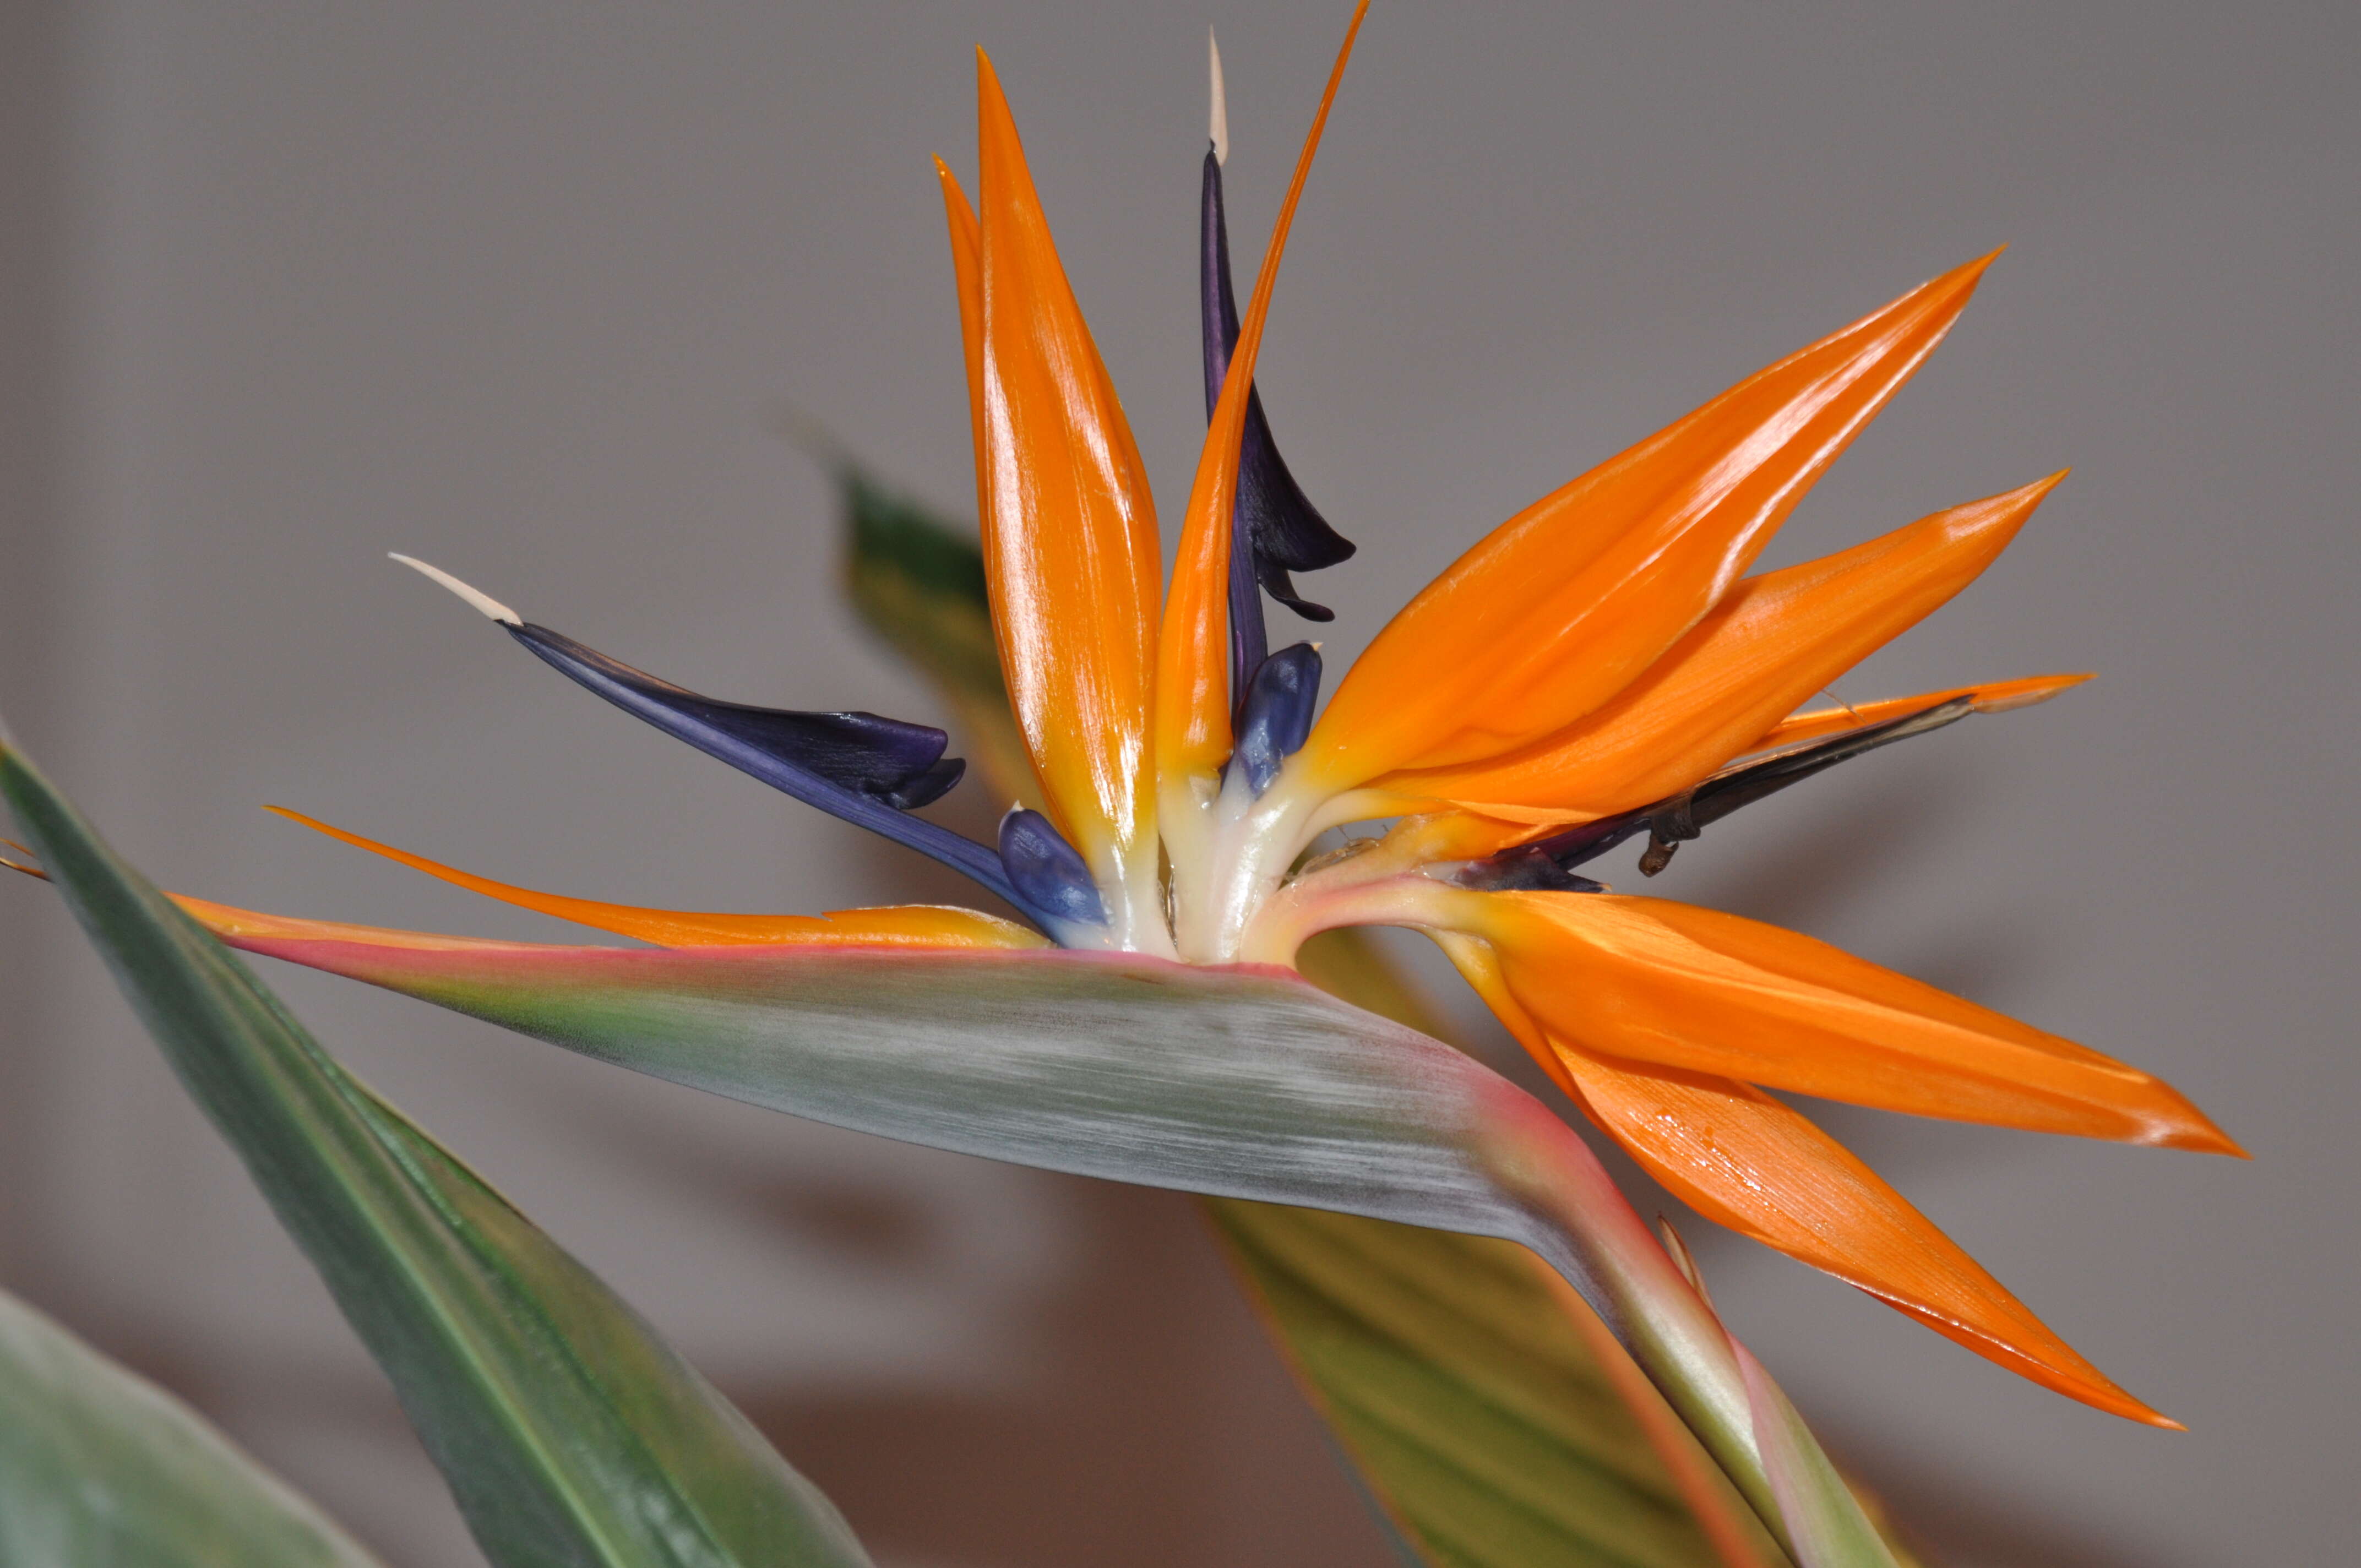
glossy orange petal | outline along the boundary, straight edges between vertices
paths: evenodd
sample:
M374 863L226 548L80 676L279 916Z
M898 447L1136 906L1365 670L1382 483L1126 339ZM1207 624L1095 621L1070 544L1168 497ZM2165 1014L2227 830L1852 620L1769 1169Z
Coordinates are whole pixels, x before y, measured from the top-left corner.
M1061 266L992 63L979 51L981 392L983 537L995 631L1011 696L1051 815L1104 883L1126 886L1157 875L1149 729L1154 630L1163 566L1149 488L1127 422Z
M1593 712L1648 667L1730 590L1797 501L1940 341L1993 258L1986 257L1937 278L1868 317L1765 369L1514 517L1466 554L1392 620L1345 678L1306 747L1304 766L1327 789L1344 789L1397 769L1455 765L1498 755L1542 738Z
M1708 909L1659 900L1603 894L1507 893L1475 895L1471 927L1497 948L1508 989L1543 1029L1587 1050L1846 1102L1929 1116L2218 1153L2243 1152L2180 1092L2148 1074L1802 935Z
M1952 597L1996 558L2062 474L1993 498L1945 510L1847 551L1742 582L1638 679L1597 712L1570 729L1501 758L1455 768L1389 774L1377 786L1444 799L1563 810L1568 823L1604 817L1672 795L1755 745L1780 717Z
M1963 696L1973 698L1976 711L1990 715L2041 703L2092 678L2089 673L2051 674L1945 689L1917 695L1794 714L1775 726L1745 750L1769 750L1833 735L1917 713Z
M948 165L939 157L934 160L944 202L961 320L964 365L970 400L972 431L979 497L987 495L989 479L985 465L987 444L983 415L983 309L979 225L964 193Z
M1676 1197L1704 1216L1859 1287L1958 1343L2051 1389L2119 1416L2158 1426L2179 1426L2123 1390L2066 1343L1889 1184L1797 1111L1742 1082L1675 1069L1614 1063L1571 1047L1556 1046L1584 1111Z
M1226 760L1231 749L1227 594L1231 540L1244 422L1261 336L1291 220L1367 5L1362 0L1348 27L1272 231L1203 444L1185 517L1170 598L1166 605L1159 643L1157 694L1157 767L1167 784L1189 773L1210 774Z
M489 880L370 839L280 806L266 809L350 845L370 851L434 877L502 902L664 947L725 945L843 945L1014 948L1049 946L1046 938L1008 920L953 906L907 905L840 911L822 916L772 916L669 911L561 896ZM304 929L252 930L255 935L329 935L318 922L294 921ZM205 905L246 921L288 922L286 918ZM429 943L467 943L467 938L422 938Z
M2056 1390L2132 1420L2178 1426L2117 1387L2061 1341L1894 1190L1801 1114L1748 1085L1730 1079L1603 1058L1549 1035L1513 994L1498 949L1482 940L1447 930L1433 935L1466 979L1561 1089L1669 1190L1704 1216L1842 1278L2006 1367Z

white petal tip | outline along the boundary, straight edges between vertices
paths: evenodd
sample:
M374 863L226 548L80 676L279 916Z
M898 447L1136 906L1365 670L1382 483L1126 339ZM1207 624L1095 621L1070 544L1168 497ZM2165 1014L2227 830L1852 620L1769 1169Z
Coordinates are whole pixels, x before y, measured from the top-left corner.
M411 567L449 590L489 619L510 626L522 625L522 619L510 608L454 576L425 562L399 553L388 552L390 558Z
M1208 33L1210 78L1209 135L1217 166L1225 166L1229 144L1226 116L1225 89L1218 45L1210 27Z

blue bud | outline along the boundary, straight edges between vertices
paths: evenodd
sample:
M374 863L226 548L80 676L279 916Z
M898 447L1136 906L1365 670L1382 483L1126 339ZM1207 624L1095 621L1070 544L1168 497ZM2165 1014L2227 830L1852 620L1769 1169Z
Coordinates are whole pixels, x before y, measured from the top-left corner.
M1048 921L1104 927L1108 920L1100 891L1085 861L1044 814L1017 806L1003 817L999 830L999 854L1020 906Z
M1300 642L1268 655L1255 672L1242 703L1232 765L1242 769L1252 794L1258 798L1268 787L1287 756L1301 749L1309 737L1323 667L1317 651L1308 642Z

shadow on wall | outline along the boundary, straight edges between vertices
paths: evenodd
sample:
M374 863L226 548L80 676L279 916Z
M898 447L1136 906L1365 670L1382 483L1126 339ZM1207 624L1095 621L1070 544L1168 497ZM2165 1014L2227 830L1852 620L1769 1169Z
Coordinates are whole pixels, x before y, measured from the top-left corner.
M2032 1518L2002 1496L1964 1484L1957 1468L1938 1469L1897 1458L1872 1435L1836 1428L1823 1431L1828 1445L1880 1499L1901 1525L1907 1542L1938 1568L2143 1568L2141 1562L2068 1521L2053 1518ZM1856 1464L1854 1456L1873 1456Z

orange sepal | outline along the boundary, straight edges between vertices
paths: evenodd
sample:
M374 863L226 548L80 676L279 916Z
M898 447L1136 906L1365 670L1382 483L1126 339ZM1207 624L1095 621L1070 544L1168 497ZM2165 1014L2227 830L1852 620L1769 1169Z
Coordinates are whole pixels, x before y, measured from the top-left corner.
M1941 340L1993 258L1985 257L1927 282L1891 304L1763 371L1517 515L1472 549L1395 617L1345 676L1306 747L1305 764L1329 790L1344 789L1395 769L1448 766L1495 756L1543 737L1591 713L1631 682L1725 595L1804 494Z
M1160 780L1169 784L1190 773L1210 773L1226 761L1232 747L1230 718L1235 694L1228 692L1228 576L1242 435L1259 345L1290 223L1368 3L1361 0L1347 29L1273 227L1202 446L1187 508L1173 579L1161 626L1157 673L1157 765Z
M1856 1157L1793 1108L1742 1082L1675 1069L1614 1063L1552 1040L1585 1112L1673 1194L1705 1217L1847 1281L1989 1359L2058 1392L2129 1420L2178 1430L2178 1424L2127 1394L2061 1340L1970 1255Z
M166 896L214 935L236 947L242 938L340 941L423 950L506 950L515 946L509 942L282 916L224 905L189 895L167 893Z
M1011 698L1051 815L1104 884L1154 876L1156 848L1148 750L1154 624L1160 596L1161 555L1148 483L1123 411L1060 261L1007 106L989 60L979 50L980 224L982 532L995 631Z
M2092 678L2090 673L2051 674L1945 689L1918 695L1795 714L1781 721L1745 750L1769 750L1817 739L1918 713L1962 696L1972 698L1977 713L2001 713L2041 703Z
M1012 948L1048 947L1047 939L1008 920L953 906L907 905L831 912L826 916L754 915L668 911L555 895L483 878L370 839L280 806L266 809L352 846L370 851L434 877L511 905L664 947L733 945L844 945ZM211 927L215 916L246 921L239 934L326 937L368 927L327 927L328 923L293 920L184 899L181 904ZM407 945L469 945L472 939L420 935ZM268 931L251 924L257 921L278 923Z
M1898 1193L1802 1115L1749 1085L1726 1078L1602 1058L1551 1036L1523 1006L1506 981L1499 951L1485 941L1454 930L1432 933L1463 975L1533 1059L1584 1113L1679 1199L1705 1216L1857 1286L1988 1358L2050 1388L2133 1420L2177 1429L2178 1424L2128 1396L2063 1343Z
M950 167L939 157L934 160L945 207L961 330L964 366L970 400L972 435L979 498L986 495L989 481L984 464L987 448L983 411L983 317L979 226L975 215Z
M1890 1111L2228 1155L2244 1152L2175 1089L2129 1066L1794 932L1697 906L1627 895L1514 892L1475 895L1470 927L1497 948L1508 989L1544 1030L1588 1050Z
M1599 817L1672 795L1755 745L1782 715L1945 602L1991 565L2063 474L1996 497L1953 508L1843 552L1742 582L1638 679L1587 719L1518 751L1480 763L1387 775L1377 787L1455 801L1564 810L1568 822Z

